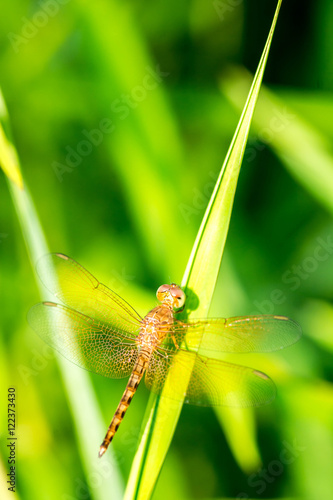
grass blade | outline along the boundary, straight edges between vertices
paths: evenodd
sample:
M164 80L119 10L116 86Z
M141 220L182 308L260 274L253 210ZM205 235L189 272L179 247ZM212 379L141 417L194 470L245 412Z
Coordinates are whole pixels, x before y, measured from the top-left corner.
M333 212L333 159L331 151L331 145L329 139L295 113L286 107L283 101L266 88L263 87L253 124L258 134L268 137L267 142L299 184L303 186L326 209L331 213ZM244 69L235 69L221 83L222 91L236 108L240 108L246 87L252 76ZM274 109L274 115L271 114Z
M199 297L199 305L194 314L199 317L206 316L208 313L218 274L227 235L238 177L252 118L260 87L266 63L272 38L281 4L280 0L277 6L270 32L242 114L200 228L181 284ZM148 419L139 448L135 457L125 495L126 499L145 499L150 498L175 430L183 403L178 403L168 398L168 381L160 397L151 396L150 403L147 411ZM177 380L186 391L189 375L185 378L180 365L175 360ZM191 297L188 304L191 310Z
M103 473L101 473L101 466L98 456L98 445L106 431L103 421L88 374L65 361L61 356L57 357L60 369L67 392L68 402L74 419L83 466L85 470L88 484L90 483L92 499L101 500L107 500L111 496L100 479L97 485L94 481L94 474L101 479L107 477L110 482L114 499L121 499L123 486L121 477L117 467L117 462L110 452L103 467ZM35 271L35 263L42 256L49 252L45 238L33 203L26 185L21 190L20 183L13 180L11 175L8 180L10 190L27 248L33 270ZM22 180L17 153L11 140L6 138L5 144L9 144L11 150L16 158L17 178ZM9 130L8 117L5 106L3 104L1 119ZM36 277L42 298L45 298L45 292L38 277ZM1 147L3 143L0 147L0 158L6 158L6 152ZM7 163L4 167L5 171L11 170L11 164Z
M12 182L22 189L23 187L23 181L21 173L19 166L18 159L15 149L7 138L2 122L0 120L0 165L7 176ZM6 107L1 90L0 91L0 117L7 115Z

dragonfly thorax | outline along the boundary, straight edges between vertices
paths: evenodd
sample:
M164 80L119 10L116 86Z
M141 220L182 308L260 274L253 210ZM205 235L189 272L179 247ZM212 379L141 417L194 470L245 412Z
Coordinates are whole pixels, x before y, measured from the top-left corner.
M157 291L156 295L158 300L164 304L172 307L172 309L178 309L183 308L186 298L184 291L175 283L171 283L170 285L166 284L160 286Z
M163 303L153 309L146 315L141 323L140 331L136 339L137 345L149 350L157 348L168 334L174 322L174 312L171 306Z

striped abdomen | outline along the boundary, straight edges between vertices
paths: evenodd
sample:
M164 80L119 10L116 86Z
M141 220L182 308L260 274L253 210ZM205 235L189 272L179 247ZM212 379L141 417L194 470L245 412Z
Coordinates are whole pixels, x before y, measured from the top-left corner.
M135 364L131 375L125 390L111 422L102 444L100 447L99 455L100 457L104 454L113 438L121 422L134 395L148 365L150 356L149 352L141 351L136 363Z

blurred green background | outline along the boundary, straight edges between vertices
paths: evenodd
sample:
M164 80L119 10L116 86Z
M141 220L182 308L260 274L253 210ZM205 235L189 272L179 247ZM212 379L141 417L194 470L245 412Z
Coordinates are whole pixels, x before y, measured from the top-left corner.
M62 251L77 260L108 286L129 300L142 314L155 305L155 290L163 282L180 282L204 211L243 107L250 83L264 46L276 4L266 0L175 1L135 2L67 0L36 1L14 0L0 9L0 80L25 181L29 187L51 251ZM153 498L160 499L247 498L316 499L333 497L333 372L332 361L333 339L333 160L331 143L333 138L333 3L329 0L287 1L282 5L255 117L240 176L224 258L211 312L214 317L263 313L288 315L302 324L304 338L285 352L243 357L243 363L270 373L278 388L277 400L270 406L256 410L251 433L257 436L258 448L241 439L243 430L234 413L218 419L213 410L185 406ZM77 437L77 429L56 360L26 322L27 310L40 298L17 217L3 173L0 177L1 331L0 343L1 417L1 498L14 498L7 490L7 387L17 388L17 498L38 500L103 498L121 498L108 477L90 475L82 464ZM127 481L149 392L142 385L113 443L118 481ZM107 428L125 385L125 380L113 381L89 374ZM91 444L97 456L99 441Z

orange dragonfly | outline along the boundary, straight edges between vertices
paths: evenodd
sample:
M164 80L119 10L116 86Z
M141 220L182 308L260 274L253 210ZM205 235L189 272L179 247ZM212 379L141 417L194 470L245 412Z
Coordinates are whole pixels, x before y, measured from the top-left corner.
M107 377L116 378L129 377L128 383L100 448L99 457L105 453L122 420L144 374L147 388L160 394L175 357L191 371L186 393L180 393L179 384L174 383L169 393L171 398L182 400L190 404L206 406L222 405L243 407L267 404L275 398L275 386L267 375L251 368L215 359L213 354L218 352L235 353L264 352L275 351L295 343L301 337L301 329L297 323L283 316L262 315L257 316L181 321L175 320L175 314L183 309L185 304L185 292L175 284L159 286L156 296L160 303L143 318L120 296L101 283L78 263L63 254L56 253L43 256L36 268L44 284L64 305L52 302L39 303L32 307L28 316L29 323L45 341L69 360L88 370Z

